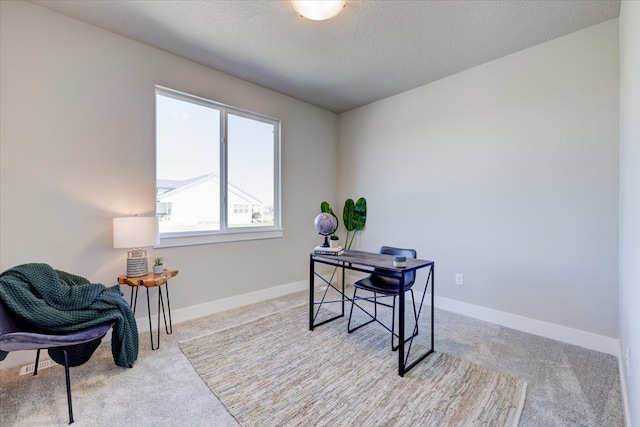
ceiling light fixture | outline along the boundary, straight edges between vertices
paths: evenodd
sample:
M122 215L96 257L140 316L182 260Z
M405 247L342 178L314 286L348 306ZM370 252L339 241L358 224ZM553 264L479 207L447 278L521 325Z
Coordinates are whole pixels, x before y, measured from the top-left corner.
M317 21L326 20L335 17L342 11L346 4L346 0L292 0L293 8L304 17L308 19Z

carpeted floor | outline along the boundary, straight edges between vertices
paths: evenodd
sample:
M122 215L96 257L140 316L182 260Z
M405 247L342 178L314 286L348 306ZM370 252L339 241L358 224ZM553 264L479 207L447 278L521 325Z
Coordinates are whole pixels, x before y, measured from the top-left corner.
M235 426L239 425L200 378L180 349L178 342L197 337L238 324L305 302L308 298L305 291L288 296L174 325L174 334L168 336L162 332L160 350L151 351L147 332L142 334L139 360L132 369L119 368L113 362L109 345L102 345L87 364L71 369L76 426L86 426ZM616 357L528 334L436 309L436 350L524 380L528 383L526 399L519 426L624 426L624 421ZM0 369L0 423L3 427L65 425L68 421L63 367L55 366L41 371L37 376L18 376L19 368Z

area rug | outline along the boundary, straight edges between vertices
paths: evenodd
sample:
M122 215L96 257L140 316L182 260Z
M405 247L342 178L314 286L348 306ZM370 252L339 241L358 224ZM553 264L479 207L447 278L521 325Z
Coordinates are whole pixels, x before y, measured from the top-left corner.
M526 382L437 351L429 356L402 377L397 375L397 353L389 350L389 336L372 327L365 327L351 334L346 333L346 320L342 318L308 331L308 306L297 306L256 320L180 343L181 349L207 385L241 425L250 426L517 426L526 393Z

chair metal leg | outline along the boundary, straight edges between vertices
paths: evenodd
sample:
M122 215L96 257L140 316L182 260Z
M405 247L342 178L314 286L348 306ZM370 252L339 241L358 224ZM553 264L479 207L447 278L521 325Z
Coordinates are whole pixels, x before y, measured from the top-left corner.
M66 347L62 349L64 356L65 368L66 386L68 406L69 416L69 424L72 424L74 421L73 417L72 402L71 394L70 377L69 370L68 355Z
M33 376L37 375L38 368L40 355L40 349L37 350L37 351Z
M354 289L354 294L352 299L352 303L349 316L348 323L348 333L354 332L351 330L350 326L353 310L355 303L353 302L357 299L356 298L357 289Z
M395 337L399 337L399 334L395 332L395 324L396 302L397 295L383 295L383 297L392 297L393 299L392 305L382 302L378 303L377 298L377 294L375 291L373 297L374 311L373 315L358 305L358 307L368 315L372 319L351 329L351 320L354 306L356 306L358 300L363 300L372 301L370 297L363 297L357 298L357 288L355 288L348 322L348 333L352 333L354 331L375 321L381 324L386 329L391 332L391 347L392 351L397 351L399 346L395 344ZM377 319L377 307L380 304L392 308L392 317L391 328L390 328ZM413 289L410 289L415 321L414 332L410 337L405 338L404 343L408 342L418 335L418 329L417 324L418 316Z
M374 320L377 320L377 309L378 305L377 298L377 294L378 293L374 292Z
M354 295L353 295L351 308L348 323L348 333L351 333L358 329L371 323L377 320L377 304L374 304L374 315L371 320L360 325L359 325L352 329L350 326L353 310L353 309L356 304L357 299L356 296L357 292L357 288L354 288ZM370 317L372 316L369 313L365 311Z

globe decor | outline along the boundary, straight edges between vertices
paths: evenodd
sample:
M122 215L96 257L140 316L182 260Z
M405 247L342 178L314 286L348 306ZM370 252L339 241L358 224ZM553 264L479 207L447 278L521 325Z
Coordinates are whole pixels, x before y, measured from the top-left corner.
M337 230L338 226L338 220L336 216L332 213L325 212L319 214L315 217L314 222L315 227L319 234L324 236L324 241L320 247L329 247L328 236L332 234Z

